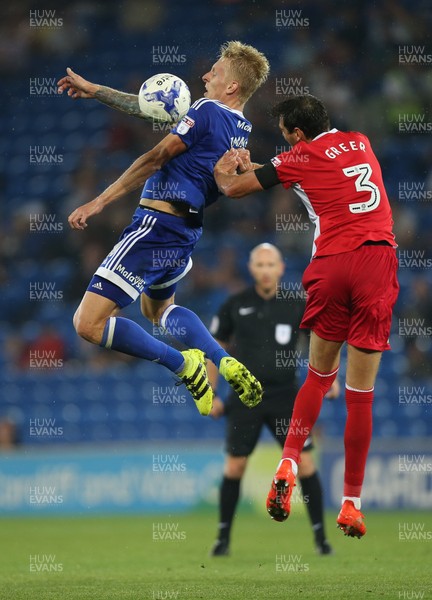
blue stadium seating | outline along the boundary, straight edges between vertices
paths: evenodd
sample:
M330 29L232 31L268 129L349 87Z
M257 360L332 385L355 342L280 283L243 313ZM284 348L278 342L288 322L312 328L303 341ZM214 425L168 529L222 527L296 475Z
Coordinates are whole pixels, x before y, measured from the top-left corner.
M17 424L20 443L49 444L118 440L219 439L223 437L224 422L201 417L188 393L182 387L172 403L160 403L160 395L168 390L172 391L174 387L172 380L163 369L147 365L135 367L121 368L117 373L95 374L88 373L26 374L11 375L2 381L2 395L0 403L0 418L10 418ZM392 376L388 379L381 375L377 382L377 400L374 406L374 429L376 437L409 436L432 436L432 421L422 418L422 408L418 405L398 405L397 392L391 393ZM343 399L325 402L319 423L328 436L342 436L346 414ZM30 424L36 420L40 424L49 423L62 430L61 434L38 436L30 433Z

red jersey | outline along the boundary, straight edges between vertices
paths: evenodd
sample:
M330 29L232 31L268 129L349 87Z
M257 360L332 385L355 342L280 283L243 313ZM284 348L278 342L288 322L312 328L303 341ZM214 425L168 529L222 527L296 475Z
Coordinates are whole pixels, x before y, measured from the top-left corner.
M317 136L309 143L302 141L296 144L289 152L285 152L271 159L279 180L285 188L293 187L306 207L310 218L315 227L313 257L332 255L354 250L368 240L377 241L386 241L393 246L396 246L392 228L393 222L390 206L383 182L380 166L372 150L368 137L358 132L343 132L333 129Z

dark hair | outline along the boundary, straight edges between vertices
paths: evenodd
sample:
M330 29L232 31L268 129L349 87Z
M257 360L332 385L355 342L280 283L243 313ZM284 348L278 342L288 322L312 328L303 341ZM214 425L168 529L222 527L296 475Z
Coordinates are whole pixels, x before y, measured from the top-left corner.
M272 116L278 117L282 117L284 125L290 134L292 133L295 127L301 129L304 133L306 137L311 139L330 128L330 123L328 115L323 103L317 98L311 95L293 95L274 106L271 112Z

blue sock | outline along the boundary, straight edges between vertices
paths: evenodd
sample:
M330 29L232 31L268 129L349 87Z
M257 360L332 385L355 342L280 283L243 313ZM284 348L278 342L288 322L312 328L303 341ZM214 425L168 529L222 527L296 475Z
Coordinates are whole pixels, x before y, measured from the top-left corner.
M179 351L156 339L148 333L134 321L121 317L112 317L107 320L100 345L102 347L108 348L122 352L126 354L162 364L173 372L177 373L182 370L184 362L183 356Z
M170 305L164 312L161 319L161 326L172 336L183 343L190 348L197 348L203 351L219 369L221 359L229 355L216 341L196 314L190 310L184 307L176 305Z

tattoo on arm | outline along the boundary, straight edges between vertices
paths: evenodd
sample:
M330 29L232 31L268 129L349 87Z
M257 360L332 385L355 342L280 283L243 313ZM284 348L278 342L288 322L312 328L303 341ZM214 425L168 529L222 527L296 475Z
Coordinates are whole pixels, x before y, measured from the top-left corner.
M136 117L143 118L143 116L140 110L137 95L121 92L105 86L100 86L98 90L95 93L95 98L99 101L110 107Z

